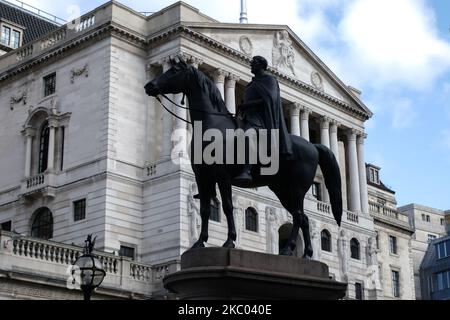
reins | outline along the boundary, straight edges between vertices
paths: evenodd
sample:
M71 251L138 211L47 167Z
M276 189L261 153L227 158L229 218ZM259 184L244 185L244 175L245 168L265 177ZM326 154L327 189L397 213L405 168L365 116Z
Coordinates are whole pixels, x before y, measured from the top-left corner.
M181 103L183 105L179 105L179 104L175 102L164 94L160 95L177 107L186 110L191 110L202 113L211 115L222 116L235 116L235 114L229 113L223 113L209 112L202 110L194 108L185 107L185 94L183 94L183 97ZM159 96L155 97L163 107L168 112L173 116L182 121L189 124L193 125L193 123L185 119L184 119L177 115L164 105Z

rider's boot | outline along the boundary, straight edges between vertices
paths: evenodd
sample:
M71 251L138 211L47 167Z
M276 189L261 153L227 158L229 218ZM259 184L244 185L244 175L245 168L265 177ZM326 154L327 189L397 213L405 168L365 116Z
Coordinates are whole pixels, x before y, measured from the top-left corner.
M233 179L232 183L237 186L243 186L241 187L250 186L252 183L253 182L251 173L252 165L247 164L245 165L244 166L243 171L236 177Z

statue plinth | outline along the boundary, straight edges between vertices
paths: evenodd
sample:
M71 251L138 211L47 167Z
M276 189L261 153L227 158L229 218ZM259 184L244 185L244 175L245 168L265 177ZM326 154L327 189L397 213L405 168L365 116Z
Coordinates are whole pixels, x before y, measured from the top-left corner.
M181 271L167 276L164 280L164 287L175 294L182 300L311 300L336 300L344 297L347 289L347 284L337 282L330 278L328 266L324 263L291 257L273 255L232 249L218 248L201 248L187 251L182 257L181 264Z

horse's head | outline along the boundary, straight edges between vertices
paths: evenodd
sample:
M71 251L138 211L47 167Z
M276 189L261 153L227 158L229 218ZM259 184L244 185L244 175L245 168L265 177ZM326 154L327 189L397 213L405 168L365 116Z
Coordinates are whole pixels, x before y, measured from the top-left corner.
M189 83L189 71L191 67L180 57L177 57L179 61L171 60L172 67L168 71L149 82L145 87L146 93L150 96L156 97L160 94L175 94L183 92L186 87Z

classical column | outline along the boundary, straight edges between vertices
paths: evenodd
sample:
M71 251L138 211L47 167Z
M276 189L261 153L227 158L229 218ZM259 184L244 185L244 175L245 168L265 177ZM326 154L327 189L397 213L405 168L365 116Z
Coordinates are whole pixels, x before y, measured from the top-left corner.
M163 126L162 143L161 158L169 158L171 154L172 143L171 142L171 137L173 121L171 114L165 110L163 110ZM167 57L159 61L163 68L163 73L167 72L171 67L170 57ZM165 105L169 108L171 108L171 104L165 101ZM169 94L168 97L172 99L174 96Z
M330 126L330 122L331 120L327 117L323 117L320 119L321 139L321 144L327 147L328 148L330 148L330 132L329 130Z
M235 94L236 84L240 78L235 75L231 74L226 78L225 87L225 98L226 106L229 112L233 114L237 113L236 112L236 92Z
M356 137L357 131L351 128L348 132L348 144L347 148L348 156L349 183L349 210L353 212L361 212L361 199L359 177L359 167L358 162Z
M337 121L332 120L330 123L330 147L336 158L339 164L339 148L338 133L338 129L339 125Z
M364 146L364 142L367 137L368 136L363 133L357 136L357 148L359 168L360 190L361 205L361 209L362 213L367 214L369 213L368 196L367 182L366 171L365 157Z
M25 169L25 177L27 178L31 177L31 166L32 150L32 146L33 138L34 138L36 134L36 130L30 127L26 127L28 128L25 128L24 132L26 139L26 148Z
M50 173L54 170L55 156L55 133L57 125L55 120L53 119L49 119L49 131L50 129L49 136L48 159L47 169Z
M217 69L214 73L214 82L219 90L223 98L224 100L225 98L225 79L227 75L227 74L224 70L220 69Z
M301 121L301 137L308 141L310 140L309 131L309 119L310 115L312 112L311 110L305 107L303 107L300 117Z
M299 103L292 103L290 106L291 127L291 133L292 135L301 136L300 121L300 113L301 107Z

